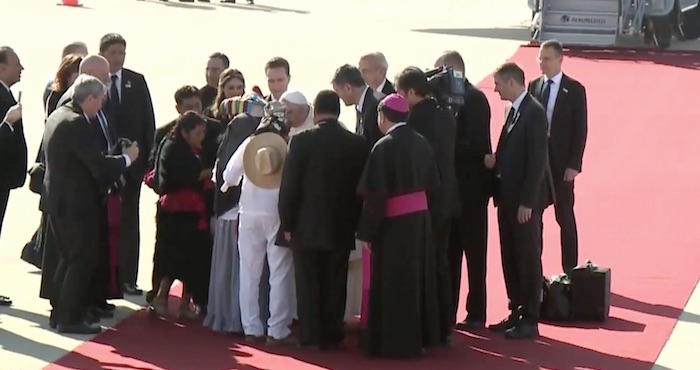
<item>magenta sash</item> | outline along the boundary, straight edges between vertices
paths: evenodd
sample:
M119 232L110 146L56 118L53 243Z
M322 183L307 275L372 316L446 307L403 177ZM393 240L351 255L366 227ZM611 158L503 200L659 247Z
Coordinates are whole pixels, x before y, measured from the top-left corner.
M108 221L107 225L109 254L109 278L110 276L109 288L110 296L121 296L121 291L118 284L119 241L121 205L120 196L117 194L110 194L107 199L107 217Z
M392 218L428 210L427 196L424 190L398 196L387 199L386 208L386 218ZM364 248L362 250L362 296L361 307L360 328L367 328L367 320L369 309L370 281L371 277L371 250Z

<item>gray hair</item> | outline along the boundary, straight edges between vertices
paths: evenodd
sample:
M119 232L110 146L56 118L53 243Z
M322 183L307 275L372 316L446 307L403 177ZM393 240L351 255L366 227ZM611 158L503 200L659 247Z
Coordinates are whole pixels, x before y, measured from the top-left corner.
M86 74L80 74L72 86L73 92L72 98L75 103L81 104L89 97L100 98L105 94L106 88L104 84L97 78Z
M359 59L363 60L362 59L370 58L374 58L377 63L380 67L386 71L387 69L388 71L388 62L384 54L380 52L375 52L364 55Z

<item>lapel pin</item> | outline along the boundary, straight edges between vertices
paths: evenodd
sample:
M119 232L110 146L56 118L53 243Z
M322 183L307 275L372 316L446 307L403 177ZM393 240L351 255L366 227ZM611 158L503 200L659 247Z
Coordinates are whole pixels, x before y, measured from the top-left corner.
M131 82L127 80L125 83L125 86L123 87L127 88L131 88Z

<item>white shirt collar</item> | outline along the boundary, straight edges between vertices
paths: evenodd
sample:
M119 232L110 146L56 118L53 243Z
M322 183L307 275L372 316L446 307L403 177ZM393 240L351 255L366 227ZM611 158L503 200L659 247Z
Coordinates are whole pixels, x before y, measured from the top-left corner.
M385 135L387 135L392 131L397 128L401 126L405 126L407 124L404 122L400 122L395 124L390 128L388 129Z
M356 106L357 111L361 113L363 112L363 106L366 95L368 90L370 89L369 86L365 86L363 92L360 97L358 104Z
M561 82L563 76L563 72L560 71L558 74L554 75L551 79L552 80L554 85L559 85ZM550 81L550 78L548 78L545 76L544 75L544 79L545 85L549 79Z
M516 110L514 111L518 111L524 99L527 94L527 91L523 91L512 103L512 108Z
M11 91L10 87L6 84L5 85L4 81L0 80L0 85L1 85L9 92Z
M117 81L121 81L122 77L122 69L121 69L116 72L110 75L110 79L111 77L116 75L117 77Z
M381 84L377 87L376 91L384 93L383 92L383 88L384 88L387 81L386 77Z

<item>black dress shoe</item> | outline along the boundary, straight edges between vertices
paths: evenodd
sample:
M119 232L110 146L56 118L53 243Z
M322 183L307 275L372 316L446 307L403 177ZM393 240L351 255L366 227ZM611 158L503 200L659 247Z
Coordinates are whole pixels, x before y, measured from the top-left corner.
M0 306L11 306L13 303L10 297L0 295Z
M116 306L105 301L106 302L100 303L102 304L97 305L97 307L103 310L109 311L112 312L116 310Z
M141 296L143 292L143 291L136 286L131 284L124 284L123 288L123 292L125 295L136 296Z
M97 306L92 306L94 307L90 307L91 312L97 317L101 319L109 319L114 317L114 312L106 309L103 309Z
M517 314L512 314L497 324L488 325L488 330L495 332L505 332L510 329L514 327L518 322L519 318Z
M84 319L84 321L89 324L92 324L100 322L100 317L93 311L89 309L85 312Z
M484 329L485 327L485 321L468 318L461 322L456 324L455 326L458 330L462 330L466 331L471 330L477 330Z
M84 322L79 324L57 324L57 332L65 334L73 334L90 335L97 334L102 332L102 328L98 326L94 326L90 324Z
M519 323L505 332L504 335L506 339L512 339L516 340L523 339L533 339L539 337L538 325L529 323L521 321Z
M148 304L152 303L153 299L156 297L157 293L158 292L154 290L150 290L150 291L146 293L146 300Z

